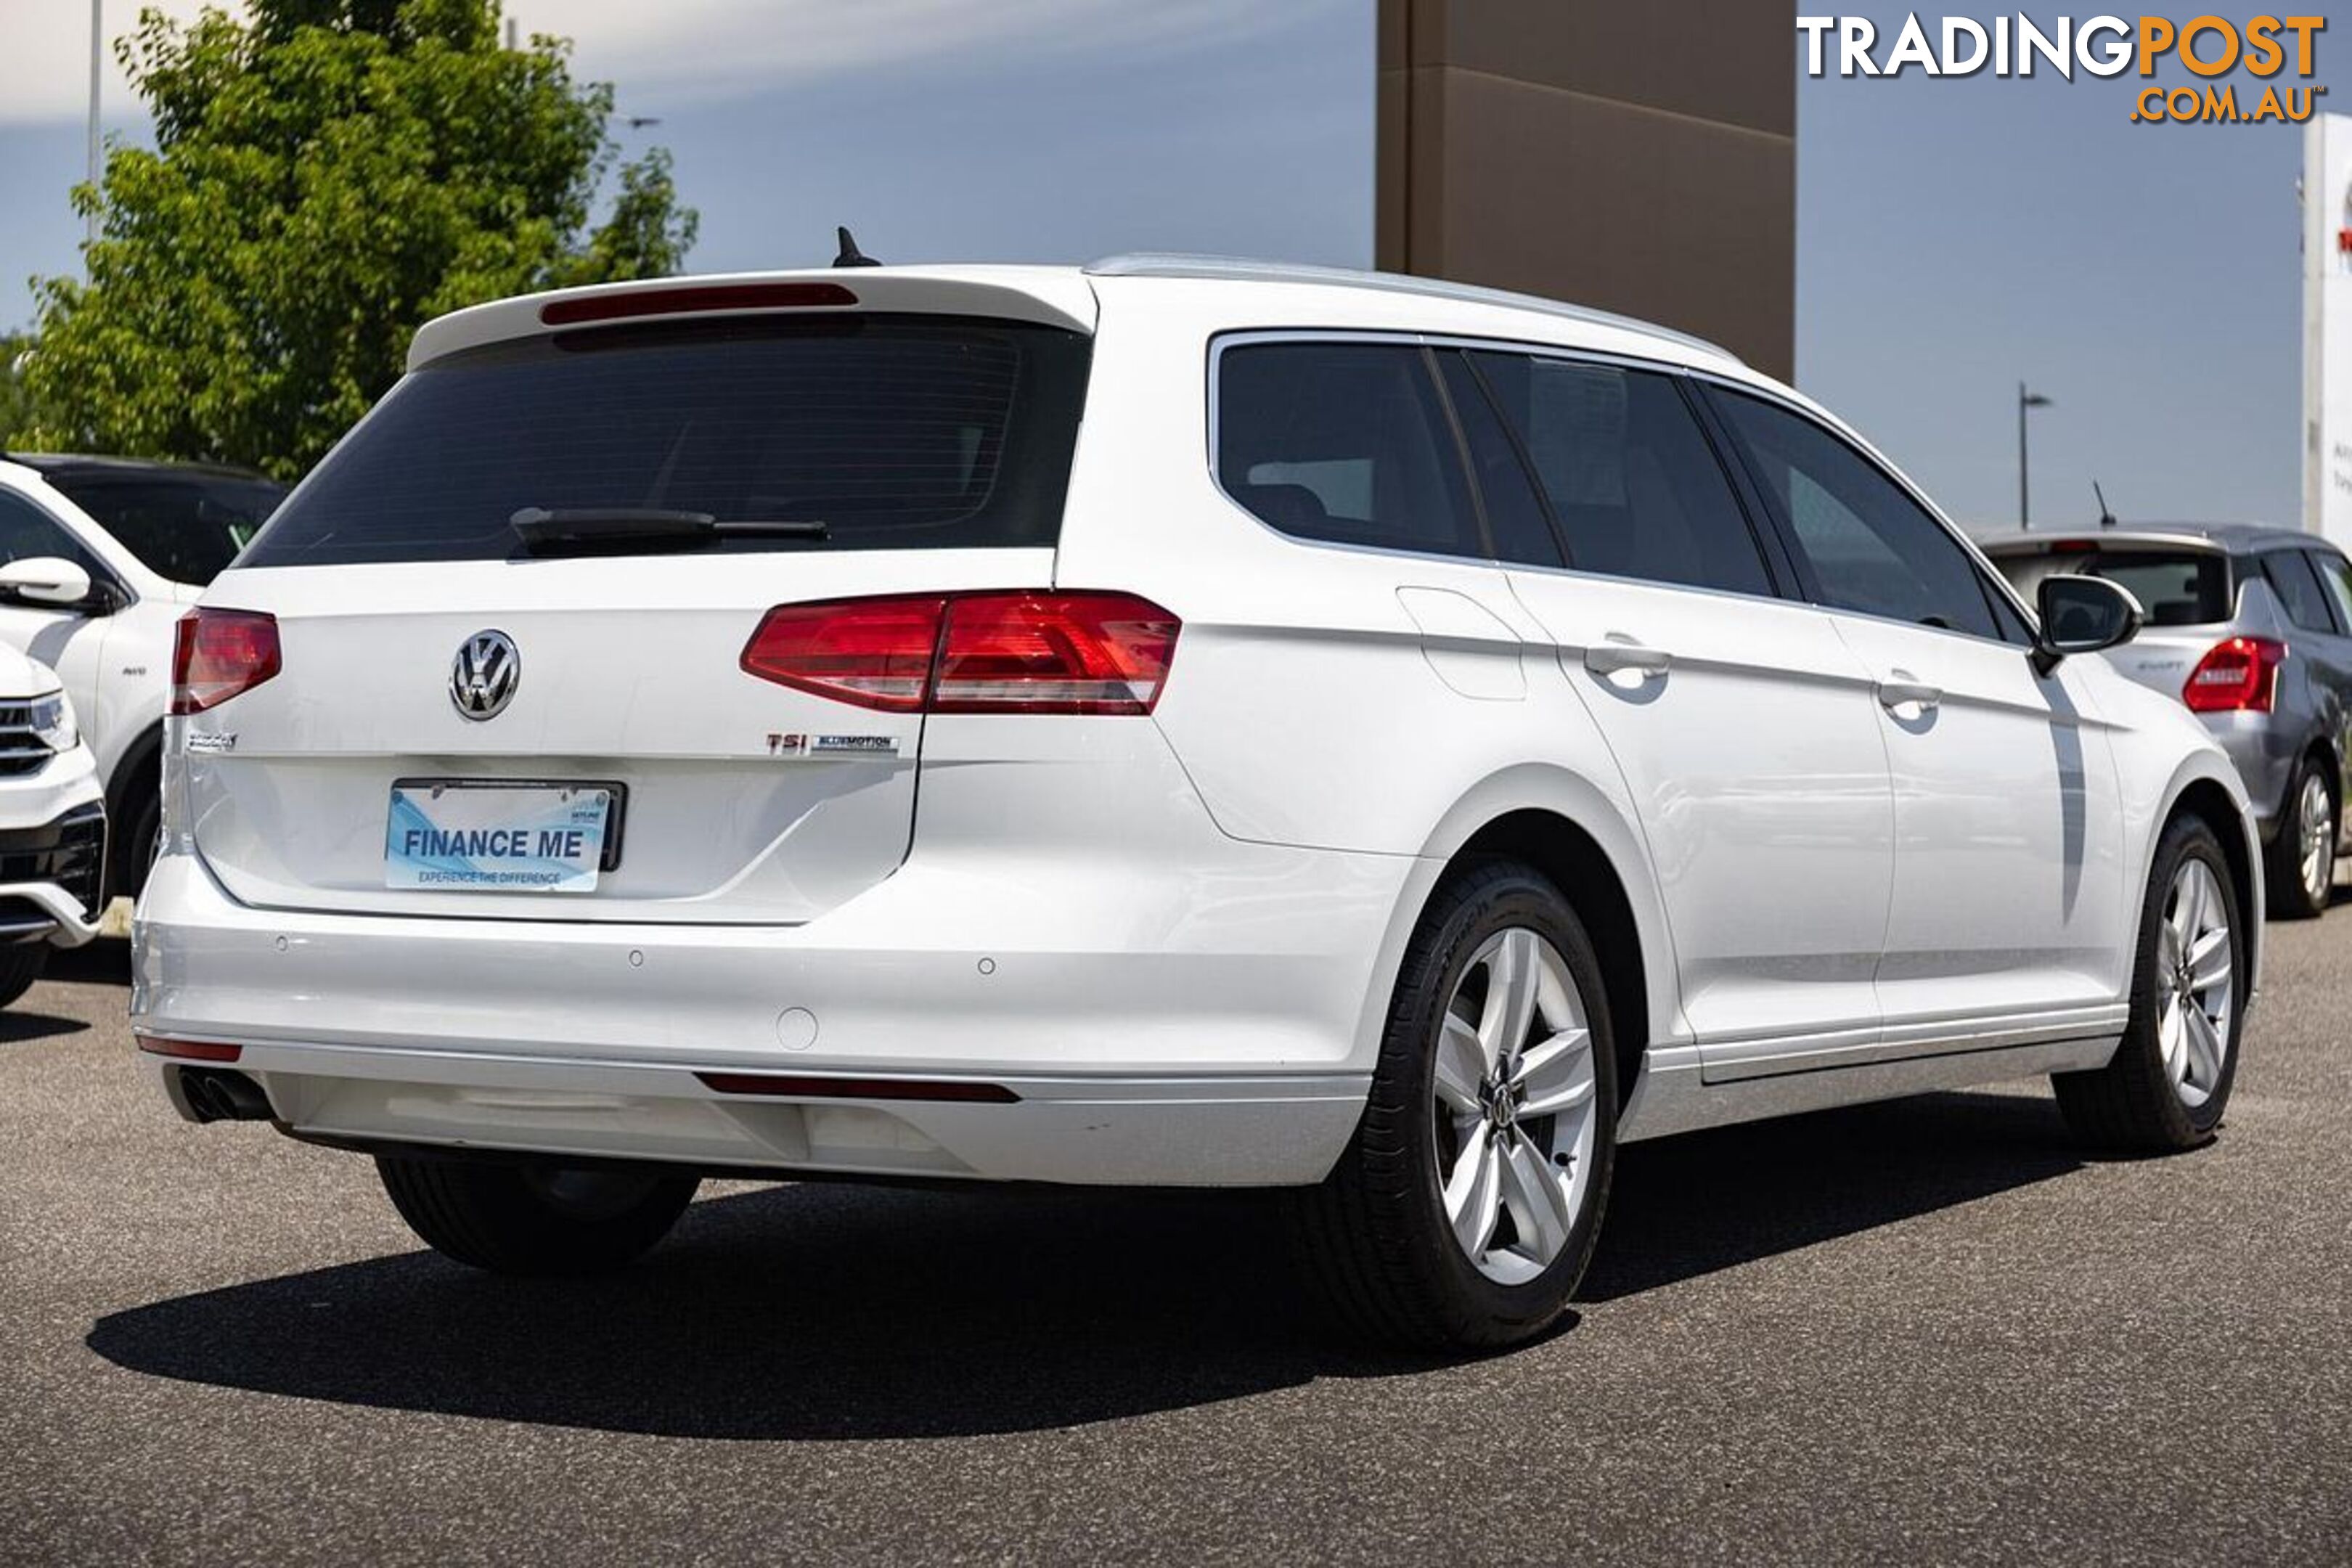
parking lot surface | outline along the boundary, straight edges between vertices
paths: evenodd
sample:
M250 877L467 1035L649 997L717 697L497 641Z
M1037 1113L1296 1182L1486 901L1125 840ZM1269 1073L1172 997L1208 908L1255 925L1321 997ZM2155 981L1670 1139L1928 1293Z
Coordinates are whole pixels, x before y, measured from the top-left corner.
M668 1243L625 1278L583 1285L500 1282L422 1252L392 1214L365 1160L296 1145L258 1126L184 1127L132 1060L121 942L69 956L0 1023L0 1561L240 1563L814 1559L1442 1561L1802 1560L2347 1561L2352 1517L2352 909L2318 924L2272 927L2271 964L2222 1139L2200 1153L2159 1162L2084 1163L2039 1083L1833 1113L1629 1148L1577 1321L1534 1349L1452 1365L1372 1358L1331 1342L1291 1275L1278 1211L1264 1198L936 1192L847 1186L712 1187Z

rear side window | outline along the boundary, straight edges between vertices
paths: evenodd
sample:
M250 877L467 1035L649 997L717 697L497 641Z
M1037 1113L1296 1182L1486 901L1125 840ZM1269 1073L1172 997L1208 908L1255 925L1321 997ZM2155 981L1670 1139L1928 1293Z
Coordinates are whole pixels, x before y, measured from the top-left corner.
M2320 632L2335 631L2324 592L2307 558L2301 551L2284 550L2269 552L2261 557L2264 574L2283 603L2292 622L2299 627Z
M1524 448L1547 495L1575 569L1653 582L1769 595L1774 587L1737 497L1679 389L1668 376L1599 364L1483 350L1471 356Z
M1475 557L1486 554L1461 468L1455 439L1436 395L1424 351L1409 343L1304 342L1242 342L1226 348L1217 361L1216 467L1219 482L1229 496L1272 528L1296 537L1362 546Z
M438 361L404 379L281 510L238 564L253 566L509 558L520 550L509 520L520 509L649 509L708 513L722 521L823 522L824 536L736 535L696 545L726 552L1050 546L1056 542L1089 359L1084 335L1028 323L878 313L599 327L488 346Z
M2031 601L2043 577L2065 574L2095 576L2126 588L2140 604L2151 626L2180 626L2219 624L2231 618L2230 577L2226 557L2215 552L2153 549L2115 549L2070 545L2060 550L2004 554L1997 563L2005 576Z
M286 493L285 487L263 479L203 477L131 478L60 474L50 479L51 485L65 494L150 569L168 580L195 585L207 584L253 540Z

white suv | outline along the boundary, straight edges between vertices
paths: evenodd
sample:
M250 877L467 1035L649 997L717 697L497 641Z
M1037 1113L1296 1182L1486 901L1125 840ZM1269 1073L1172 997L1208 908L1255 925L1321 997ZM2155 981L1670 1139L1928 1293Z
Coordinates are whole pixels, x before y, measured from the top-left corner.
M108 848L108 820L91 752L81 738L75 711L54 670L0 645L0 1007L15 1003L38 979L52 948L82 946L96 934Z
M88 455L0 454L0 642L55 668L81 720L116 829L111 889L136 894L157 836L159 761L169 689L169 662L177 619L260 526L287 489L248 469Z
M294 1137L374 1154L394 1204L434 1247L488 1268L563 1272L619 1265L659 1238L706 1172L1299 1188L1302 1233L1343 1308L1377 1332L1419 1342L1507 1343L1556 1320L1590 1255L1618 1142L1741 1120L2044 1072L2086 1137L2151 1151L2201 1142L2220 1120L2255 976L2260 858L2235 772L2192 717L2083 653L2130 636L2137 611L2112 584L2054 578L2037 625L1964 539L1844 426L1707 343L1544 301L1369 275L1139 258L1076 268L891 268L628 284L495 302L426 325L405 378L300 488L184 626L161 856L140 910L133 1016L143 1050L184 1115L268 1118Z

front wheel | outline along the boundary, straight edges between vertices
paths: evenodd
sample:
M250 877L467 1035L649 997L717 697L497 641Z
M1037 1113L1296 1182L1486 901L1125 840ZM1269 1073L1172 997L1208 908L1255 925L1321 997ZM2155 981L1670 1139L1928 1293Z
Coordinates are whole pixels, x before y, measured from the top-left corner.
M629 1263L665 1237L694 1196L698 1179L664 1171L643 1172L380 1155L376 1161L381 1181L396 1209L419 1238L457 1262L494 1272L526 1275L575 1275L608 1272Z
M1529 867L1502 859L1476 862L1443 883L1408 946L1366 1108L1355 1135L1330 1177L1298 1201L1302 1245L1333 1307L1363 1333L1391 1343L1446 1349L1500 1347L1536 1337L1561 1318L1592 1254L1613 1167L1616 1100L1613 1042L1599 959L1580 922L1555 885Z
M2217 837L2203 822L2187 817L2169 826L2159 843L2143 906L2126 1030L2115 1056L2104 1069L2053 1075L2058 1101L2071 1130L2087 1144L2120 1152L2164 1152L2194 1147L2210 1140L2218 1127L2234 1079L2247 971L2235 879Z

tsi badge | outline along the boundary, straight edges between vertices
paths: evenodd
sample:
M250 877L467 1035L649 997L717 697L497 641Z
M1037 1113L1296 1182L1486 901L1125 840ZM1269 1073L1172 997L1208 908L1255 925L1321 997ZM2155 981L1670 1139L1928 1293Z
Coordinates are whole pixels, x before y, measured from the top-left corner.
M897 737L885 734L828 734L771 732L766 736L768 754L780 758L846 757L897 757L899 748Z
M499 715L510 701L520 681L520 653L511 638L500 630L489 629L477 633L463 644L454 658L449 679L450 697L458 712L468 721L485 721Z

